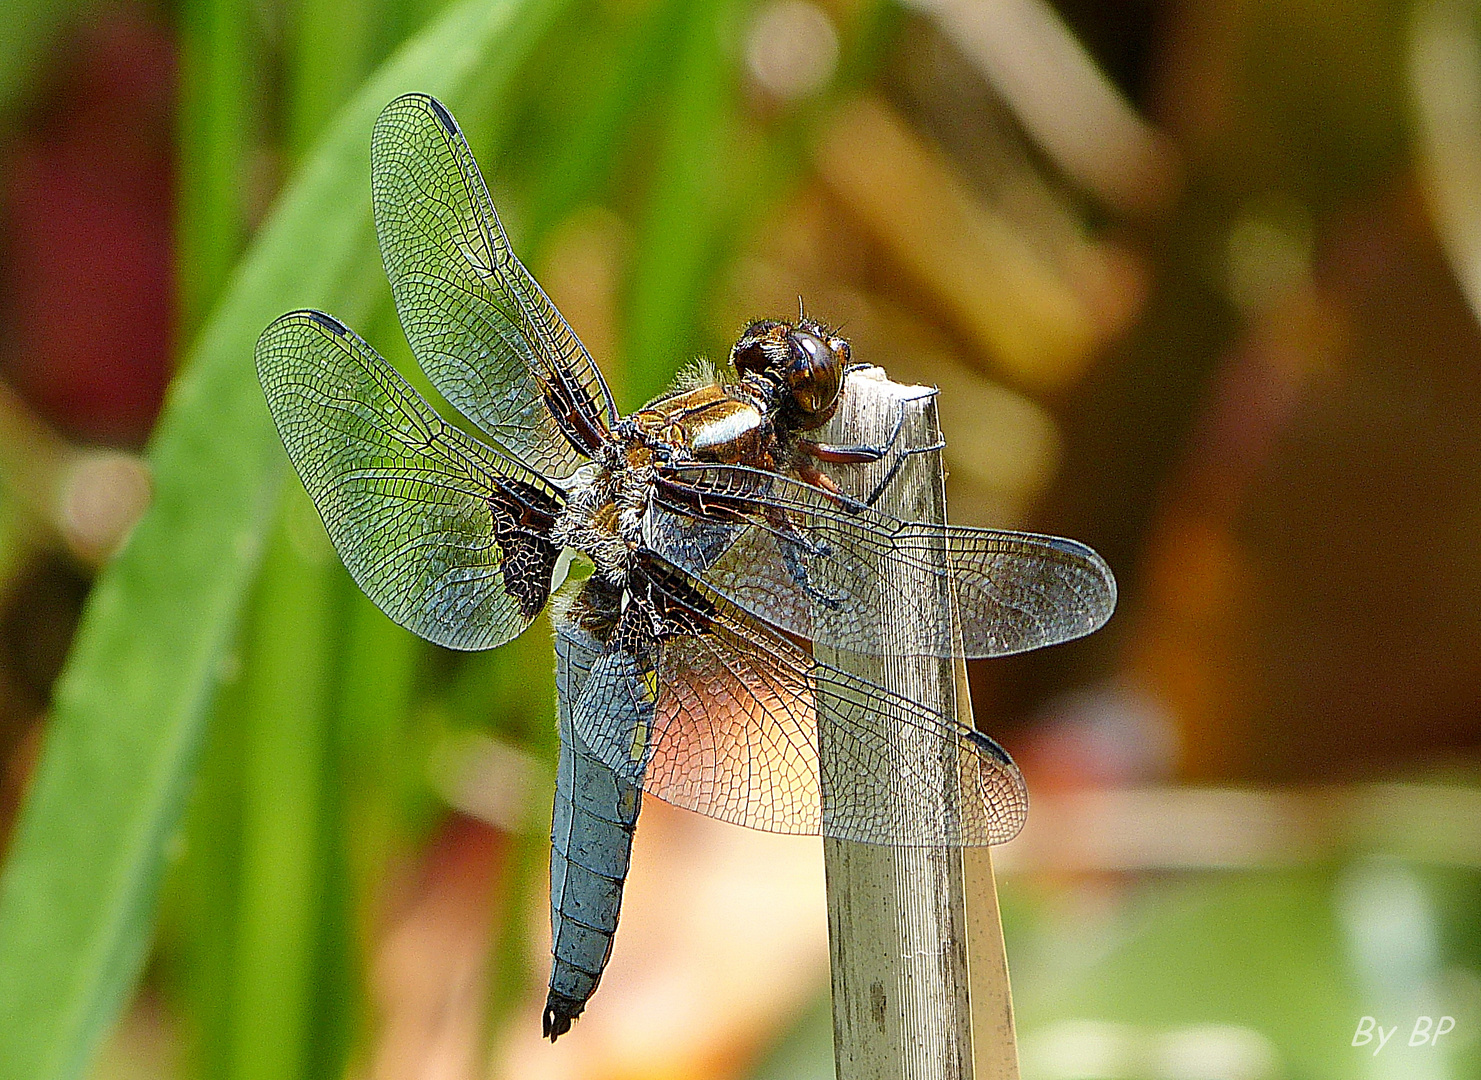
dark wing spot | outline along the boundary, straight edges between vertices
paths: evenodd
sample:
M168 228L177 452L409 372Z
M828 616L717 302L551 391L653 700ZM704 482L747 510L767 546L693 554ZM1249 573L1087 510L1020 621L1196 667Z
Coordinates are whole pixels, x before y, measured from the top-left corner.
M966 737L973 747L977 749L987 756L1005 765L1012 766L1013 762L1008 752L993 739L979 731L972 730L966 733Z
M687 574L648 552L638 552L636 570L643 580L654 611L660 621L659 637L696 636L710 632L715 611L713 604L694 584Z
M505 479L499 482L499 490L489 501L496 539L503 552L502 570L505 589L517 601L524 616L531 619L540 613L549 597L551 576L561 551L549 538L560 503L548 492L532 485Z
M423 97L431 109L434 115L448 133L456 137L461 135L456 121L440 101L429 95L417 95Z
M339 337L347 337L347 328L337 320L321 312L314 310L306 310L304 314L313 321L325 329Z

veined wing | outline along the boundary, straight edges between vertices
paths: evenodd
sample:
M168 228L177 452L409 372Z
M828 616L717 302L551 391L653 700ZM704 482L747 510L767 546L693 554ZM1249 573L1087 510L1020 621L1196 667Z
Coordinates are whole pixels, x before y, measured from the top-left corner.
M688 464L665 467L660 474L656 507L645 523L645 542L660 555L705 581L746 611L790 633L856 652L890 655L1002 656L1071 640L1096 630L1110 617L1116 602L1115 578L1100 556L1084 544L1054 536L905 521L785 475L740 466ZM898 612L920 612L923 589L953 589L961 627L958 645L949 618L921 627L919 619L901 621ZM730 536L721 544L714 534L728 530Z
M300 311L281 316L263 332L256 349L257 368L277 429L344 563L361 589L395 622L429 640L454 649L488 649L515 637L538 615L546 602L559 552L548 536L564 495L540 475L485 446L442 420L393 368L354 333L322 312Z
M667 801L723 820L773 832L824 835L870 843L975 845L1003 843L1018 833L1027 814L1027 794L1021 776L1006 752L987 736L885 689L812 658L783 637L757 625L717 594L649 557L649 598L670 630L657 640L646 634L638 604L630 605L574 710L572 723L587 745L610 769L641 779L644 789ZM821 771L818 745L820 728L830 747L831 772Z
M602 655L602 644L580 627L567 620L556 619L555 623L556 681L558 724L563 725L569 722L571 708L580 698L593 667Z
M610 394L592 358L551 301L513 253L475 161L454 119L440 103L427 95L409 94L390 102L375 124L371 146L371 177L377 234L401 323L421 367L445 399L509 451L555 479L570 475L600 442L617 415Z

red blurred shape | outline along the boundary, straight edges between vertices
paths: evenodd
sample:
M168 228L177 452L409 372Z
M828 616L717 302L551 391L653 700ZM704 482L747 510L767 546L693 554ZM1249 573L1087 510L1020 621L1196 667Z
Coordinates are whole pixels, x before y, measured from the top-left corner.
M96 16L77 31L51 72L43 98L10 145L0 150L0 181L3 185L3 256L0 260L0 296L5 330L4 369L20 391L61 428L86 439L128 443L142 442L157 412L168 377L174 309L172 272L174 44L167 30L137 9L124 6Z

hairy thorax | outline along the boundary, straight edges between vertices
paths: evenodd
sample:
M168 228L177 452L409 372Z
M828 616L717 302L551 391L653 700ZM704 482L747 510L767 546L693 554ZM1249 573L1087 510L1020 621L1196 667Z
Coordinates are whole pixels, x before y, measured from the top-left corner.
M771 453L776 433L764 401L743 384L725 385L716 382L678 391L657 399L632 416L632 422L651 445L666 447L675 452L675 458L770 468L776 466Z
M599 458L578 470L565 484L569 501L554 532L555 542L588 555L603 580L618 588L628 587L633 570L633 553L641 547L643 523L655 493L658 465L698 461L748 466L768 470L786 467L788 455L760 389L743 382L728 384L716 381L679 388L651 402L615 426L613 439L601 450Z

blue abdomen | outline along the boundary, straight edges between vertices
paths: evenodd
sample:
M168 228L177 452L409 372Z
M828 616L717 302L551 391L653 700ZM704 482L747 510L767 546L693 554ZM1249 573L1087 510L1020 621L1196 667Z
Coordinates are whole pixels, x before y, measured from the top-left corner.
M558 710L560 745L552 824L551 875L552 967L542 1032L553 1040L568 1030L595 990L611 952L638 814L641 806L641 786L632 778L620 777L593 755L572 727L571 711L601 646L578 628L561 624L556 635Z

